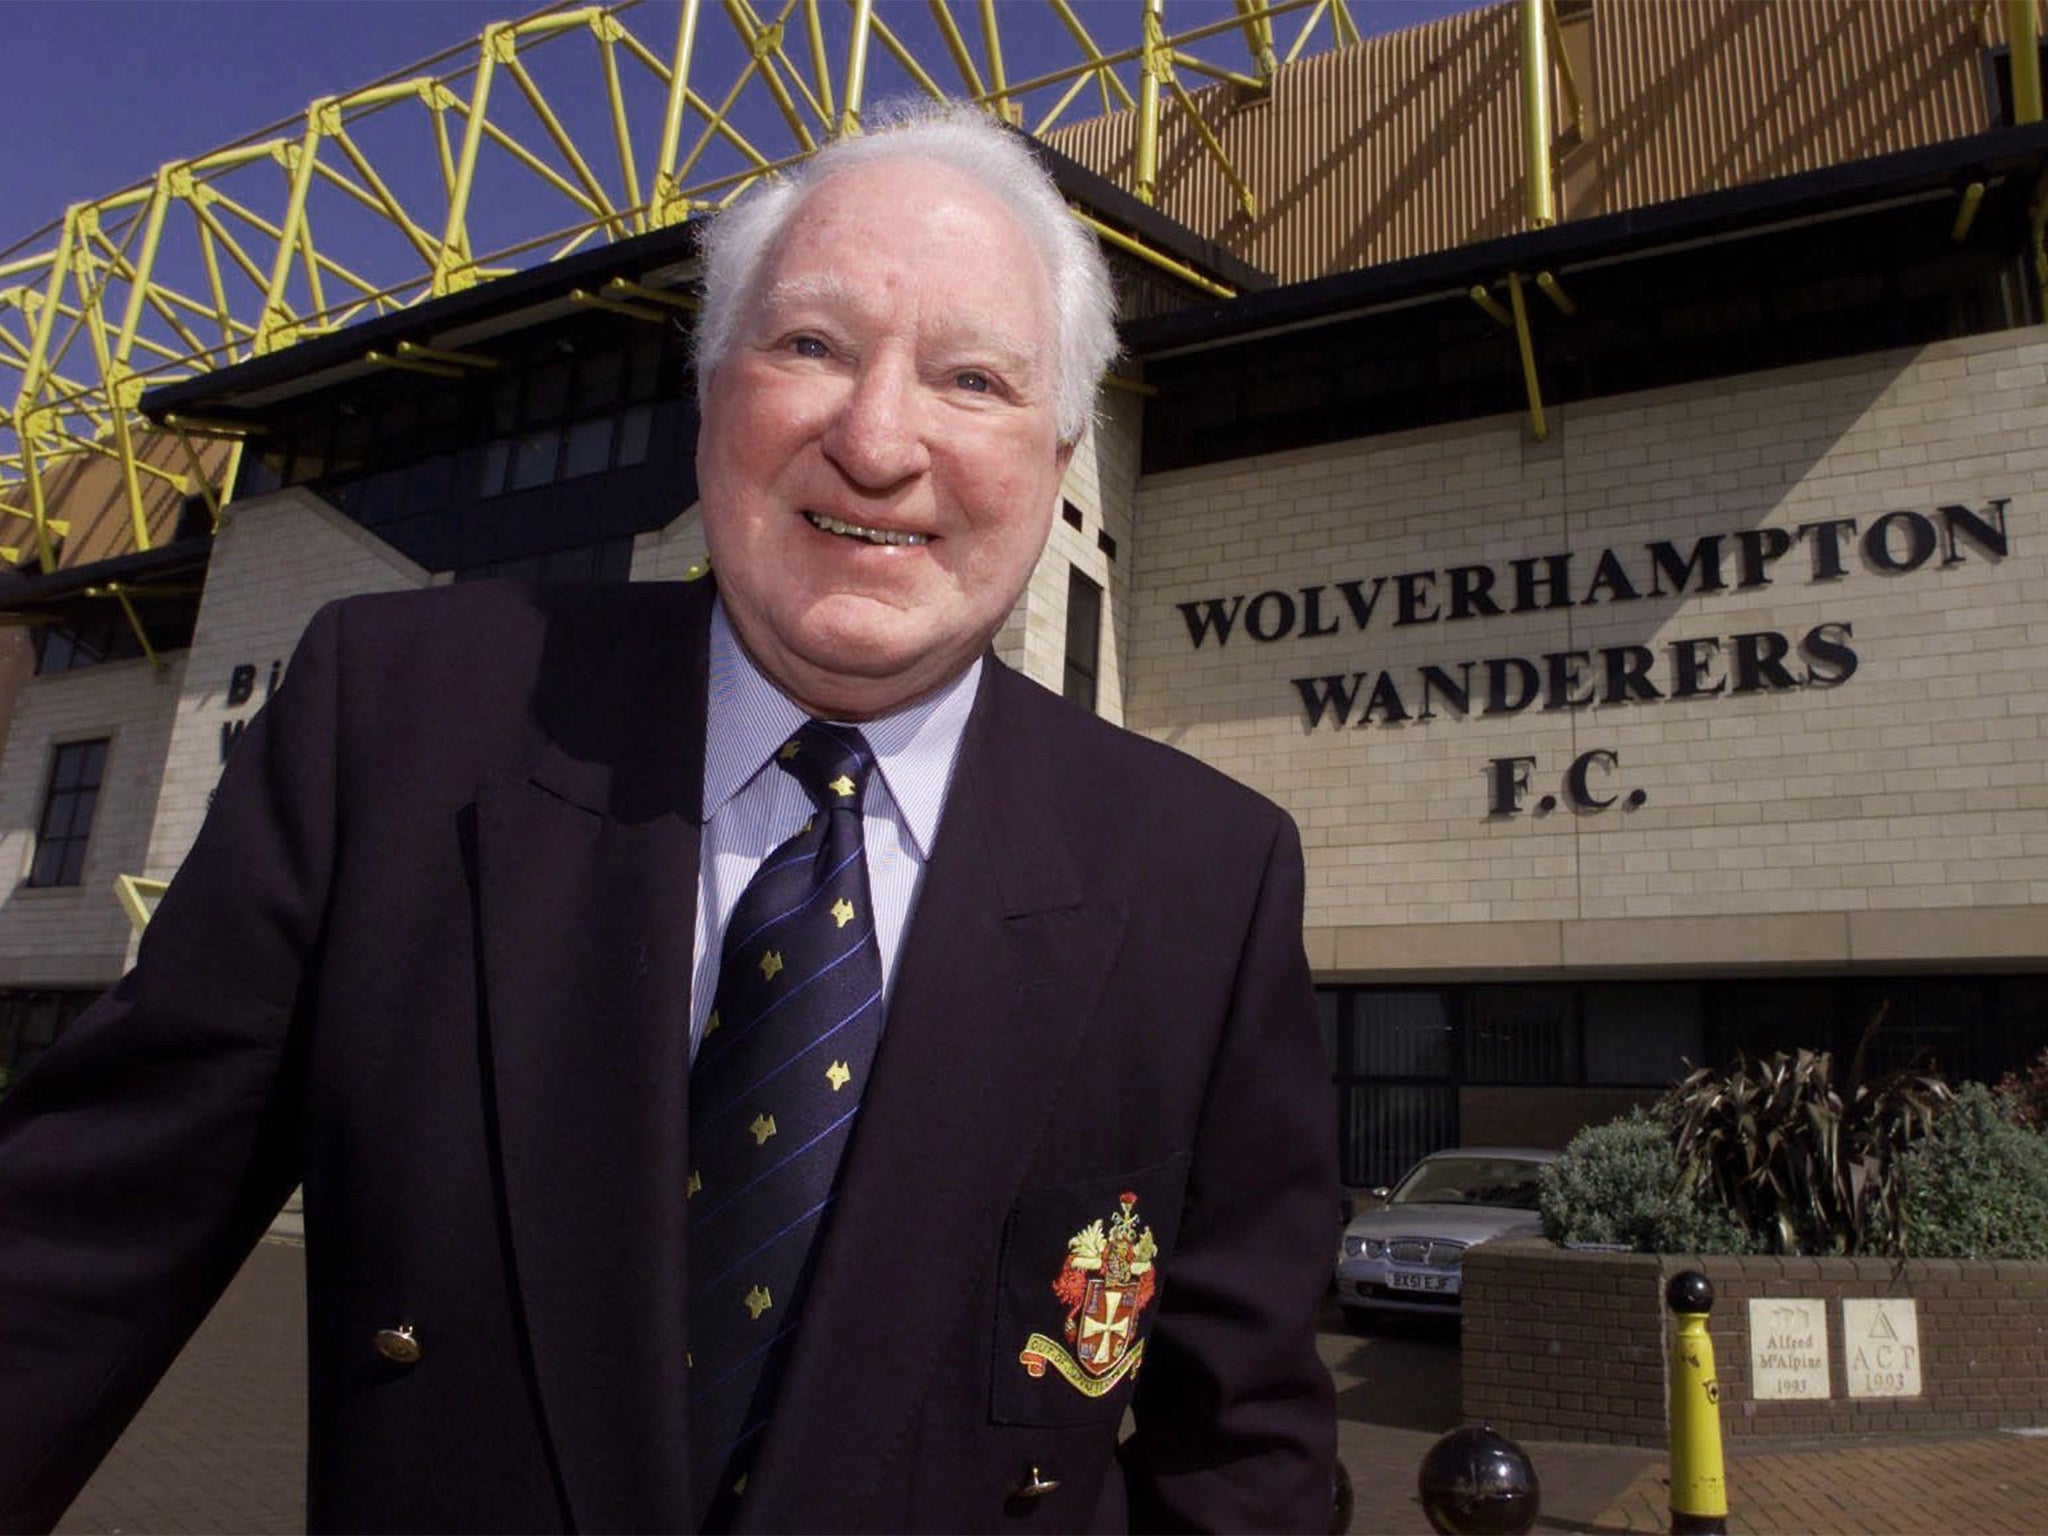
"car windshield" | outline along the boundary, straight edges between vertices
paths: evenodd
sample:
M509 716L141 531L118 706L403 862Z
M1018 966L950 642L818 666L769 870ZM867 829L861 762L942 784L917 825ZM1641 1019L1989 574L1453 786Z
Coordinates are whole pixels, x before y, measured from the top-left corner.
M1524 1160L1482 1157L1445 1157L1428 1159L1417 1165L1391 1194L1389 1205L1450 1204L1474 1205L1526 1210L1537 1210L1542 1163Z

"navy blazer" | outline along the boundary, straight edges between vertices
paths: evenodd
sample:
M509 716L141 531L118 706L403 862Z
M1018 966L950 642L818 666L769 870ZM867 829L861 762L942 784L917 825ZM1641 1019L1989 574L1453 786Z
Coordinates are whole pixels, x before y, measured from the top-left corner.
M684 1310L688 1036L710 583L549 590L490 584L345 600L314 618L280 690L234 751L207 822L148 930L137 967L0 1102L0 1527L45 1527L60 1515L296 1183L304 1182L310 1341L309 1521L315 1529L682 1530L689 1522ZM996 664L988 666L966 730L945 815L901 959L890 1016L781 1399L739 1518L746 1529L1322 1529L1328 1517L1335 1422L1312 1326L1336 1231L1333 1109L1301 943L1302 864L1292 823L1268 802L1180 754L1104 725ZM386 1359L374 1336L411 1328L418 1360Z

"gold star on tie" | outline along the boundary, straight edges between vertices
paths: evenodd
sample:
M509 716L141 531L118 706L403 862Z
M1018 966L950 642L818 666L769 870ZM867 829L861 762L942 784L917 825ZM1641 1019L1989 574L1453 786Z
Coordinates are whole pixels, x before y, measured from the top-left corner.
M773 1116L764 1112L759 1114L748 1128L756 1141L757 1147L762 1145L778 1132Z
M796 758L800 751L800 741L791 738L779 751L779 758L786 761Z
M759 963L764 980L771 981L784 969L784 961L779 952L773 950L764 952Z
M733 1485L734 1495L743 1496L748 1484L748 1474L743 1473Z
M835 1061L826 1070L825 1074L835 1093L844 1087L852 1075L847 1064L842 1061Z
M851 798L855 791L855 785L848 775L842 774L827 785L839 798Z
M708 1037L720 1027L720 1018L717 1011L713 1010L708 1017L703 1032L704 1037Z
M757 1283L746 1295L743 1302L750 1315L750 1319L758 1321L762 1314L772 1307L772 1299L768 1290Z
M692 1170L686 1184L686 1200L695 1196L702 1188L701 1174L696 1170Z
M842 928L855 916L855 909L850 901L842 897L830 908L830 915L834 918L836 927Z

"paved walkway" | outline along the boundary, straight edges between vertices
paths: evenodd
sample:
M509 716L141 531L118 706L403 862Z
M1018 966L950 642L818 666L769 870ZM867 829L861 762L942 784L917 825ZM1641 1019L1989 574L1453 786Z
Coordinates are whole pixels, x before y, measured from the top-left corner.
M176 1533L298 1532L303 1529L304 1428L303 1251L288 1242L263 1242L57 1529L65 1533L163 1532ZM2036 1533L2048 1526L2048 1435L1980 1433L1808 1443L1730 1441L1727 1471L1733 1534L1808 1532L1831 1536L1902 1536L1926 1532ZM1332 1311L1320 1345L1338 1387L1340 1451L1356 1488L1353 1532L1424 1536L1430 1531L1416 1496L1416 1469L1434 1439L1460 1423L1455 1329L1350 1333ZM1530 1441L1543 1492L1538 1532L1659 1533L1668 1527L1668 1491L1661 1451Z
M259 1246L56 1529L64 1533L213 1533L298 1532L304 1530L305 1392L304 1252L295 1245L267 1240Z
M2048 1528L2048 1437L2028 1434L1973 1433L1954 1435L1865 1437L1850 1442L1738 1447L1727 1464L1731 1536L1784 1532L1868 1533L1872 1536L1907 1536L1936 1532L2005 1533L2028 1536ZM1609 1532L1659 1532L1667 1529L1669 1490L1661 1457L1590 1523L1559 1528Z

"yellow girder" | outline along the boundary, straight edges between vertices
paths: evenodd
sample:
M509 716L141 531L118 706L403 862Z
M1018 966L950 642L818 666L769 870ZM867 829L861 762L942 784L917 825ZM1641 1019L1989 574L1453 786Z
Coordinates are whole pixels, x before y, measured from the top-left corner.
M1224 20L1175 29L1174 0L1092 10L1086 25L1071 0L929 0L929 25L915 30L923 13L856 0L683 0L672 37L648 33L629 3L555 8L500 24L400 75L313 101L299 116L207 153L168 162L147 180L83 202L0 254L0 508L33 523L38 563L54 569L64 525L45 494L51 473L79 453L118 457L135 548L167 523L167 498L196 484L218 518L224 497L186 441L189 476L144 461L136 405L147 386L218 368L586 246L625 238L714 209L831 137L860 131L861 113L879 93L959 94L1041 134L1063 122L1091 83L1103 111L1141 110L1139 196L1157 198L1159 114L1180 111L1249 211L1259 191L1236 168L1176 70L1256 91L1277 68L1276 20L1296 28L1287 56L1358 37L1343 0L1237 0ZM678 297L614 282L582 300L649 318L673 313ZM388 367L461 371L476 361L402 347L378 360ZM1057 47L1066 62L1013 79L1025 39L1037 66ZM1175 270L1140 239L1112 230L1118 245ZM1241 46L1239 63L1217 57L1216 46Z

